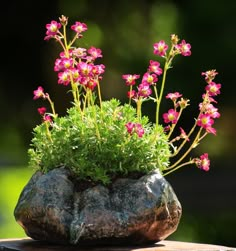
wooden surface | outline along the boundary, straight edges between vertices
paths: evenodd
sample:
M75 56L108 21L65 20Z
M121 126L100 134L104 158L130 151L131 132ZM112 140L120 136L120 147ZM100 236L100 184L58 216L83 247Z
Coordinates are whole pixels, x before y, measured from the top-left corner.
M185 242L169 241L167 240L156 243L155 245L142 247L127 247L129 246L121 247L87 247L69 246L65 246L50 244L38 241L35 241L29 238L22 239L0 239L0 251L17 251L15 250L23 251L53 251L57 250L66 251L76 251L74 250L83 251L186 251L227 251L236 251L236 248L216 245L207 244L193 243Z

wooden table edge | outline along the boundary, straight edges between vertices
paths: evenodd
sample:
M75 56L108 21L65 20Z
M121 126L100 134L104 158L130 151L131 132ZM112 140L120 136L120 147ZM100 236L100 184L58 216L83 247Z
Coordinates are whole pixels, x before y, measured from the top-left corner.
M185 242L168 240L164 240L150 246L118 246L106 247L102 246L94 247L72 246L67 246L47 243L39 241L34 240L30 238L26 237L27 238L16 238L0 239L0 250L5 251L9 250L30 251L52 251L56 250L67 251L72 251L76 250L81 251L137 251L236 251L236 248L218 245L201 243Z

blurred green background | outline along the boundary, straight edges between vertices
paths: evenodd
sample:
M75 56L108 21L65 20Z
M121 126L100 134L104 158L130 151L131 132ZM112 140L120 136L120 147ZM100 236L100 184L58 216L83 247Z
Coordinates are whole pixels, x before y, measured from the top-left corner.
M40 105L40 101L32 101L33 91L41 84L55 102L58 113L63 114L70 101L70 96L62 86L57 86L57 76L53 71L54 61L58 54L58 48L53 41L44 41L45 31L45 25L52 20L57 20L62 14L69 17L69 22L79 21L87 23L88 29L81 41L81 46L87 47L93 45L102 49L104 57L102 61L106 66L106 71L102 83L103 98L108 99L114 96L125 102L126 88L120 75L128 73L143 74L150 59L158 60L153 54L153 43L163 39L168 41L171 33L176 34L192 45L192 57L176 57L174 69L169 72L168 79L169 86L167 91L179 91L191 100L191 106L186 111L182 123L184 128L190 128L193 121L193 116L197 111L203 89L201 72L215 68L219 73L215 81L222 84L222 93L219 97L217 106L221 114L221 118L216 121L217 137L210 135L195 151L196 156L208 151L211 161L211 169L207 174L193 167L185 168L171 175L167 176L167 180L171 183L183 207L183 215L177 231L168 238L174 240L209 243L232 246L236 246L236 236L235 232L236 218L236 204L235 195L236 189L235 174L236 149L235 142L236 138L235 125L236 104L235 100L236 86L234 82L236 48L235 43L236 32L235 25L235 18L236 2L232 1L197 0L193 1L181 0L161 0L115 1L101 0L33 1L16 1L6 1L2 14L1 36L2 46L1 54L0 95L1 123L0 130L0 238L12 238L25 236L24 230L15 222L13 211L20 193L24 186L30 178L33 172L27 165L27 151L32 135L32 129L41 121L36 110ZM146 113L151 116L153 111L147 108Z

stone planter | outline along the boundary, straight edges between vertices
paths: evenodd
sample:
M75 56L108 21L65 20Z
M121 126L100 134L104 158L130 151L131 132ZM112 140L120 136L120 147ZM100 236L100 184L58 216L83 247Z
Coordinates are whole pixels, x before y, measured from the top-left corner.
M32 177L21 193L14 212L15 219L24 229L27 235L33 239L65 244L88 245L141 245L154 243L164 239L174 232L177 228L181 217L182 211L181 205L176 196L171 186L161 174L157 171L153 172L138 179L118 179L113 184L108 187L98 185L84 189L78 189L78 182L72 179L70 171L64 168L57 168L45 174L38 171Z

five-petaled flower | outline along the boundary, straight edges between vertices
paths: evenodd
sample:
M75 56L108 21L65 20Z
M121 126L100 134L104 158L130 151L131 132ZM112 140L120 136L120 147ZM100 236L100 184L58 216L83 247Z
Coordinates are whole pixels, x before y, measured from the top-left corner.
M126 84L127 86L134 85L135 85L136 82L135 82L138 78L139 80L140 75L135 74L131 75L133 74L125 74L123 75L122 76L122 77L125 81L126 79Z
M168 112L163 114L163 118L165 123L169 123L176 124L178 120L179 115L179 111L178 113L177 111L173 109L169 109Z
M158 55L162 57L164 57L166 54L167 49L168 51L168 45L164 42L166 41L162 40L157 43L155 43L153 47L154 47L154 54Z
M84 23L79 22L75 22L75 24L71 26L71 29L75 31L78 35L79 34L87 30L87 25Z
M45 95L44 91L43 87L39 86L36 91L35 89L33 93L34 93L34 95L33 99L44 98L46 98L46 93Z
M204 153L204 154L199 157L201 158L196 158L192 161L197 165L198 168L203 170L205 171L209 171L210 167L210 161L208 157L208 153Z

